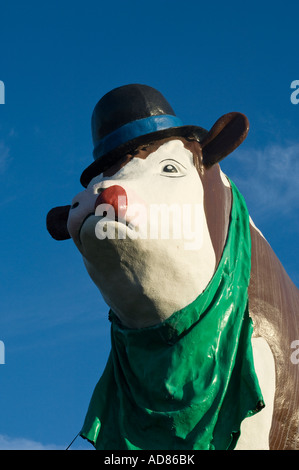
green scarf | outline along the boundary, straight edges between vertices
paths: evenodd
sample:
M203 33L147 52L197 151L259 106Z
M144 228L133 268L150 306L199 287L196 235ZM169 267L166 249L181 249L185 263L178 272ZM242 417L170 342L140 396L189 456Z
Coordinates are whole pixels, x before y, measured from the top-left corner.
M240 434L240 426L243 419L256 413L265 406L254 368L251 341L253 327L248 311L248 290L251 262L251 244L248 212L243 198L231 181L233 201L227 241L218 267L207 288L190 305L175 313L161 324L140 329L129 329L122 326L114 313L110 311L112 348L105 370L94 391L80 435L93 443L96 449L115 450L172 450L233 449Z

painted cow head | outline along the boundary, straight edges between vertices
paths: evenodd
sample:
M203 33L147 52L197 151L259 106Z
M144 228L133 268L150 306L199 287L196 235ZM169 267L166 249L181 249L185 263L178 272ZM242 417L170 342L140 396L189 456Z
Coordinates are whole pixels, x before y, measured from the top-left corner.
M49 233L57 240L72 238L80 252L87 270L108 304L126 326L139 328L160 322L195 299L204 289L212 277L222 252L226 237L230 210L230 188L225 176L221 173L218 162L232 151L245 139L249 127L247 118L242 114L233 112L225 115L216 122L209 132L197 126L182 126L167 102L155 89L141 85L130 85L114 90L103 97L95 108L92 121L95 161L82 174L81 181L85 189L74 197L71 205L55 208L48 213L47 222Z

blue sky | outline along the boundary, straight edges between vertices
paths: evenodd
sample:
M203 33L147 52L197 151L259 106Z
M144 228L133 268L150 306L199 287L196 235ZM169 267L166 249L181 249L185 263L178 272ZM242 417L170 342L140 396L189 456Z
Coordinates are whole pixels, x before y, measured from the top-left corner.
M0 79L5 85L5 104L0 106L0 149L1 285L0 339L5 345L5 364L0 364L0 448L64 448L80 430L93 389L103 370L110 348L108 309L86 272L79 254L71 241L55 242L45 229L45 215L53 206L68 204L74 195L81 190L79 180L82 171L92 160L90 120L94 105L109 89L129 83L144 83L157 88L164 94L184 123L210 128L221 115L231 111L242 111L249 119L251 127L246 142L223 162L222 169L234 180L245 197L253 220L268 240L294 282L299 285L298 254L299 106L291 103L291 81L299 79L298 54L298 3L284 4L280 2L210 2L166 0L138 1L53 1L49 2L12 0L0 6ZM79 437L72 448L92 448Z

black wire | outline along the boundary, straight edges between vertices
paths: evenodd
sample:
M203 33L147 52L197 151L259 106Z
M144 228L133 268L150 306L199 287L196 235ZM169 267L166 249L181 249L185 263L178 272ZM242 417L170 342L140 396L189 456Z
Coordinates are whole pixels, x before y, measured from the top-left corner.
M80 434L80 431L74 438L71 442L66 448L65 450L68 450L73 443Z

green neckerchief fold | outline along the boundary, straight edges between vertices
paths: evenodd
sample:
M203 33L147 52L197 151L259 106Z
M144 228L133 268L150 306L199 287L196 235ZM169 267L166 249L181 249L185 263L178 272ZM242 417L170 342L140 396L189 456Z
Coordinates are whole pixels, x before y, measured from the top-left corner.
M248 212L243 198L232 182L232 208L227 240L218 268L206 289L197 299L159 325L140 329L129 329L122 326L115 315L111 311L111 351L105 370L94 391L81 434L95 445L96 449L115 450L133 449L166 450L233 449L240 434L240 426L243 419L254 414L264 406L263 399L254 368L251 342L252 324L248 311L248 291L251 263L251 244Z

